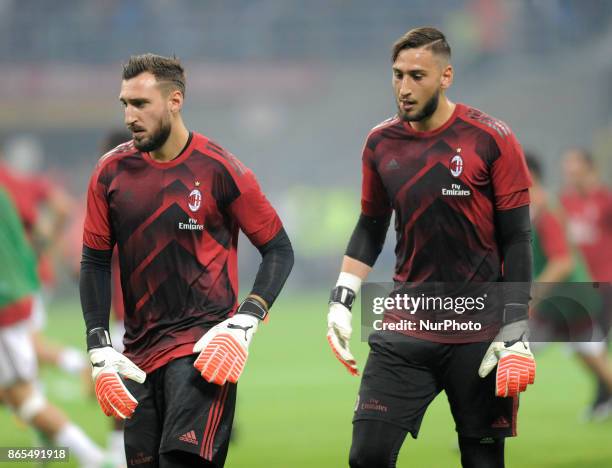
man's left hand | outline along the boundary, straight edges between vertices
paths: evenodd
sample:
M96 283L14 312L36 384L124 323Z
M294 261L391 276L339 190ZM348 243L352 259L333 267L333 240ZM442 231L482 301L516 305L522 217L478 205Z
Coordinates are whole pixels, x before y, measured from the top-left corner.
M525 391L528 385L534 383L536 366L534 357L531 351L526 337L527 329L527 320L504 325L485 353L478 372L481 378L486 377L497 364L496 385L496 397L509 397L516 396L521 392Z
M233 317L229 318L210 329L194 346L193 353L200 353L194 363L194 367L198 370L206 381L219 385L223 385L227 382L236 383L244 368L248 355L248 348L259 323L259 319L251 315L237 312Z

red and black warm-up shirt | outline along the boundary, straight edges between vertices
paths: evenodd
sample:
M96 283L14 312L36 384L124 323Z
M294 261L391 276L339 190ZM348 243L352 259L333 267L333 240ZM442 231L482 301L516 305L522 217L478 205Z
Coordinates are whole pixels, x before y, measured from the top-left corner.
M561 200L567 219L570 238L578 247L587 263L591 274L594 280L612 282L612 191L605 186L595 187L583 194L568 189L561 195Z
M519 207L529 204L528 188L531 182L521 146L507 125L474 108L458 103L453 113L445 124L433 131L419 132L396 116L375 127L367 137L363 152L362 215L379 217L395 213L396 247L395 283L441 282L450 283L495 282L502 278L502 261L495 228L495 212Z
M205 331L235 312L238 291L237 254L238 233L240 228L255 246L265 245L282 229L281 221L261 190L253 173L230 153L203 135L192 133L186 147L178 157L167 163L156 162L147 152L140 152L129 142L119 146L99 159L89 185L83 242L89 249L110 250L117 244L125 312L125 354L144 370L150 372L175 358L191 354L193 345Z

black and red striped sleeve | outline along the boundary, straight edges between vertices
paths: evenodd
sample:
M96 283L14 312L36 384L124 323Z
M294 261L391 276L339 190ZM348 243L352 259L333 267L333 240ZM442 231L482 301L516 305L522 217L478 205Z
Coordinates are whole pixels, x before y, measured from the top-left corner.
M86 215L83 232L83 248L79 280L79 285L81 304L87 332L99 327L108 330L109 324L110 302L111 298L110 263L114 238L111 227L107 194L108 182L101 159L93 173L88 186Z
M382 180L377 170L374 158L374 139L371 134L365 143L362 155L362 182L361 211L363 215L374 217L389 216L392 210L392 206Z
M283 287L289 275L294 263L294 253L289 239L278 215L262 191L254 174L230 154L225 154L229 163L226 167L228 175L231 179L217 185L222 188L221 199L229 200L228 211L251 242L260 252L262 260L252 287L251 293L264 299L268 308L272 306Z
M241 165L236 171L232 167L228 173L232 178L237 190L236 196L228 206L228 210L244 233L255 246L259 247L267 243L277 235L282 227L282 222L271 204L262 191L256 177L250 169Z
M530 204L528 189L531 185L531 178L526 163L524 154L521 146L513 133L506 126L507 134L503 132L502 136L497 135L495 139L500 151L499 157L492 163L491 172L491 177L495 199L495 206L496 210L507 210Z
M83 243L86 247L97 250L111 250L114 244L114 238L112 231L109 215L109 207L107 193L108 185L104 171L105 166L99 162L92 175L88 186L86 215L84 223L83 238Z

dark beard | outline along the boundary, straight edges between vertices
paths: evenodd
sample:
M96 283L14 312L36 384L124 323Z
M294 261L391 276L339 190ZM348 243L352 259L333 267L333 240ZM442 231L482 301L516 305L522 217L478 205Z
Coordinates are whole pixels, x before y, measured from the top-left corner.
M440 91L438 91L428 100L423 108L420 112L413 116L409 116L400 109L399 110L400 117L405 121L410 122L418 122L423 120L431 116L436 110L438 106L440 94Z
M170 134L171 130L171 125L169 122L163 121L160 125L159 129L148 139L140 142L134 141L134 145L139 151L148 152L154 151L162 146L167 140Z

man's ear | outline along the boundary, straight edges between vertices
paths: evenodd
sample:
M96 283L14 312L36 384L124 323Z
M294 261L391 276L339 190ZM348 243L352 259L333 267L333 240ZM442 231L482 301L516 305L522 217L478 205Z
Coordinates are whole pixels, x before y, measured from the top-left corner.
M452 65L448 64L449 65L446 65L442 73L441 77L441 81L440 85L443 90L447 89L451 86L453 81L454 71Z
M174 89L169 92L168 99L168 103L169 109L171 113L175 114L181 111L182 109L184 97L180 90Z

